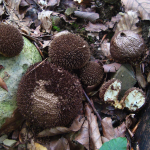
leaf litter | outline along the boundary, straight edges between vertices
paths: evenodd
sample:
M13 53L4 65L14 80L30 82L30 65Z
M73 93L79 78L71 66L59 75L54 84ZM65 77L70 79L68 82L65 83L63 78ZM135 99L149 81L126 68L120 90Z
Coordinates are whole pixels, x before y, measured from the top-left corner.
M150 9L146 6L150 4L148 0L122 0L123 6L125 8L126 12L119 13L120 9L116 15L110 17L111 19L103 20L101 14L97 12L101 7L97 2L89 1L90 2L80 1L76 2L70 0L61 2L60 0L45 1L41 0L20 0L16 2L15 0L10 1L4 0L0 4L0 17L6 14L9 16L2 21L6 23L11 24L20 29L21 33L37 44L36 46L41 52L42 57L47 57L47 48L54 35L60 31L67 30L79 34L88 41L92 48L96 49L96 57L100 57L106 74L105 80L109 80L109 74L114 73L120 68L121 64L114 62L111 57L110 50L110 41L113 33L122 30L131 30L141 35L142 27L138 26L140 16L142 20L149 20ZM17 111L14 111L12 118L8 118L4 125L0 129L0 134L7 134L11 132L15 132L19 128L19 147L21 143L27 143L29 149L36 149L45 150L51 149L55 150L60 149L69 150L78 147L90 150L93 149L99 149L104 143L109 141L118 137L125 137L126 128L134 136L137 121L128 117L126 119L126 123L123 122L124 118L124 114L117 114L115 108L110 111L103 110L103 119L98 122L98 118L89 104L84 104L84 114L77 117L69 128L63 127L58 127L44 130L40 132L36 138L26 129L30 126L26 121L27 126L21 126L25 120L19 115ZM135 70L139 84L142 88L146 88L146 82L145 78L138 68ZM46 144L38 142L37 138L46 138L49 142ZM0 77L0 86L7 90L7 86L4 81ZM114 115L121 119L117 122L117 126L114 127L113 119ZM55 16L61 20L61 23L55 24L54 21ZM73 11L68 15L64 13L69 8L73 8ZM98 51L102 51L104 56L97 56L99 55ZM92 99L96 94L92 95L88 94ZM110 8L114 5L110 3L109 6ZM105 105L98 99L102 106ZM0 70L4 67L0 65ZM127 114L126 110L122 110ZM104 1L101 5L104 6ZM26 140L23 142L23 138ZM110 117L105 117L109 115ZM15 137L17 138L17 133ZM23 137L21 137L22 133Z

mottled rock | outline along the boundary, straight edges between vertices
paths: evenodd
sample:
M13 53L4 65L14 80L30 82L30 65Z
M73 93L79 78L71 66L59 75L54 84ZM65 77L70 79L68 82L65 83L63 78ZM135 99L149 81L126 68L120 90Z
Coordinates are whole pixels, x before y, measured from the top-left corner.
M17 56L11 58L7 58L3 56L0 55L0 66L1 64L4 68L0 70L0 76L4 81L6 84L8 88L8 92L0 87L0 128L4 122L6 118L11 116L13 112L16 108L17 107L16 102L16 96L18 85L20 81L22 76L26 71L29 66L33 64L42 60L42 59L37 49L36 48L28 39L24 38L24 46L22 52Z
M119 69L112 77L118 79L122 82L121 87L121 91L119 95L119 99L122 98L125 92L126 91L130 88L131 88L136 84L137 80L136 80L134 72L132 67L130 66L132 65L127 64L123 64Z

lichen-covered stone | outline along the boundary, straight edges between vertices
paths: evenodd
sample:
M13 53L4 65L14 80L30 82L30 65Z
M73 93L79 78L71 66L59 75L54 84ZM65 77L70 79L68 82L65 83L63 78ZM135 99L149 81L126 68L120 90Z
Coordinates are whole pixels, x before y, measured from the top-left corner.
M18 87L18 85L20 81L22 76L26 71L29 66L33 64L42 60L42 59L37 49L36 48L28 39L24 38L24 45L23 49L20 54L16 56L11 58L7 58L1 55L0 56L0 65L1 65L5 68L0 70L0 76L4 81L6 84L8 88L8 92L0 87L0 128L3 123L4 123L6 118L11 116L13 112L17 107L16 102L16 95Z

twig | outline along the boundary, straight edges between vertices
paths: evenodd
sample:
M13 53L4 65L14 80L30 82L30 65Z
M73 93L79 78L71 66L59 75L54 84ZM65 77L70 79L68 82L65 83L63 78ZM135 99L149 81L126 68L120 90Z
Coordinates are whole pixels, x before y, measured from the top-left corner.
M36 43L35 41L34 44L39 52L42 58L44 58L42 51L40 49Z
M102 120L99 114L93 105L91 101L83 89L83 92L86 98L93 110L96 115L100 121L101 123Z

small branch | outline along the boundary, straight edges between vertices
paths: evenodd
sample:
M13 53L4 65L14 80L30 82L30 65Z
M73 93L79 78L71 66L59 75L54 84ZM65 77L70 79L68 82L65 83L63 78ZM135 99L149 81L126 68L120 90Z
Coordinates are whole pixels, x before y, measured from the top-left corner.
M99 114L93 105L91 101L83 89L83 92L86 98L93 110L96 115L100 121L101 123L102 120Z

